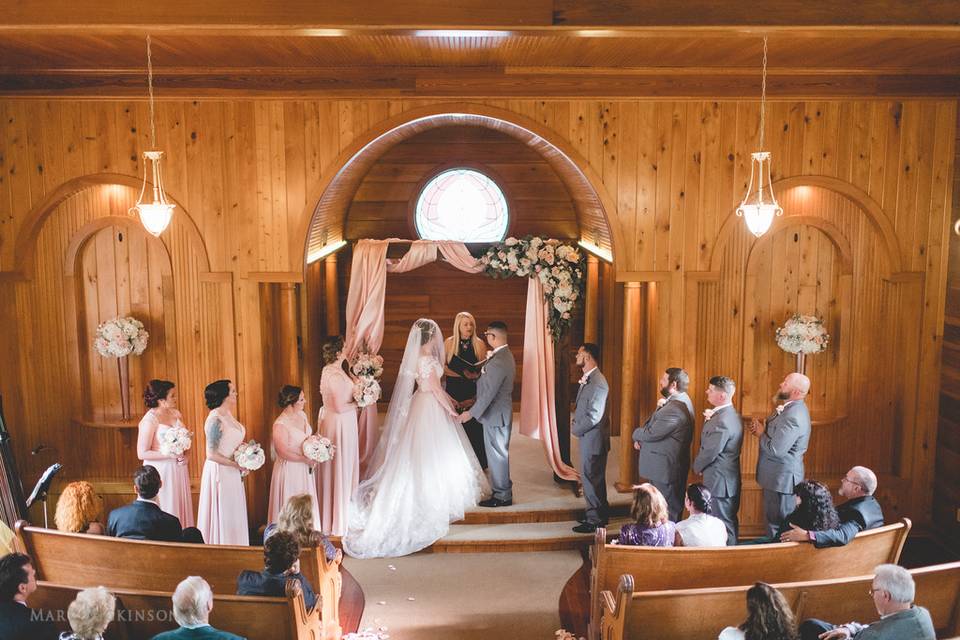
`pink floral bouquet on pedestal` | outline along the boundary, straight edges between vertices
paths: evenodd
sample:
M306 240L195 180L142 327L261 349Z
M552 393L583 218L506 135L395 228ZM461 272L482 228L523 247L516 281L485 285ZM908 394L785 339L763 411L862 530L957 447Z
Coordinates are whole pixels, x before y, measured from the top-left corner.
M149 336L142 322L131 317L120 317L106 321L99 325L95 334L94 347L101 356L121 358L130 355L141 355L147 347Z
M787 320L784 326L776 330L776 337L777 345L785 352L795 354L814 354L824 351L829 344L830 337L820 319L814 316L795 314Z

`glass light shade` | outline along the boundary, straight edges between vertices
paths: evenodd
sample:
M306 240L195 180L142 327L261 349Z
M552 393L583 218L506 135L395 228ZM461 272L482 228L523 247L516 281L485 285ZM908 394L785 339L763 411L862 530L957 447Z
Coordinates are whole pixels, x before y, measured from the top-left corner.
M147 192L148 186L147 173L145 168L143 185L136 205L130 209L131 215L135 210L138 214L145 229L154 236L159 236L167 227L170 223L175 205L167 201L163 188L161 167L160 162L163 155L162 151L145 151L142 156L151 164L152 183L152 202L146 202L144 197Z
M736 211L737 215L743 217L749 230L757 237L762 236L770 227L775 216L781 216L783 211L776 200L771 186L770 169L770 153L761 151L751 154L752 159L750 179L745 197Z

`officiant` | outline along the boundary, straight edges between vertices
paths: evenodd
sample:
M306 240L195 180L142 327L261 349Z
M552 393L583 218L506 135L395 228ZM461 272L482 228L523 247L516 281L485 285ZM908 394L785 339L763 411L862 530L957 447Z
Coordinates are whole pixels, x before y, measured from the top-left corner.
M473 365L484 360L488 351L487 344L476 335L476 322L471 313L463 311L457 314L454 321L453 332L445 341L445 390L457 402L459 411L467 410L472 406L476 396L476 380L479 376L479 368ZM483 469L487 468L482 425L474 418L463 424L464 429L474 451Z

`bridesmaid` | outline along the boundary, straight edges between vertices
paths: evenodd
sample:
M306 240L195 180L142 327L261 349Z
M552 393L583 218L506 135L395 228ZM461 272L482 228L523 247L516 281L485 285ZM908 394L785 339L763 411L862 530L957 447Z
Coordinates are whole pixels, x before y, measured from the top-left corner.
M318 420L319 435L329 438L336 447L334 459L320 465L319 482L323 531L329 535L343 536L346 532L349 517L348 508L351 497L359 483L359 463L357 407L353 399L354 381L344 369L343 340L338 336L329 340L323 347L323 356L326 364L321 375L320 388L323 403Z
M246 497L242 480L242 469L232 458L233 453L244 440L246 428L233 416L236 410L238 393L235 384L228 380L219 380L207 385L205 392L206 405L211 409L204 426L206 437L206 460L203 468L197 526L208 544L249 545Z
M282 411L272 426L272 442L277 458L272 474L268 512L268 522L278 522L279 514L290 497L305 494L310 496L314 529L322 527L318 503L316 479L312 474L315 462L303 455L302 451L303 441L313 433L304 410L305 400L302 388L286 384L279 393L278 404Z
M469 408L476 396L476 380L478 375L469 373L458 366L456 371L450 367L455 354L464 361L473 364L485 359L488 351L486 343L476 335L476 321L470 312L461 312L456 315L452 335L445 340L446 365L444 369L445 375L445 389L448 394L465 408ZM482 468L487 469L487 462L482 425L474 418L462 425Z
M156 468L160 475L162 483L157 499L162 510L179 518L182 528L193 527L195 523L188 468L185 459L173 454L165 454L161 452L161 435L173 427L183 427L180 413L177 409L177 390L173 382L155 379L148 382L143 395L145 404L148 410L139 423L137 446L138 457L144 464L148 464Z

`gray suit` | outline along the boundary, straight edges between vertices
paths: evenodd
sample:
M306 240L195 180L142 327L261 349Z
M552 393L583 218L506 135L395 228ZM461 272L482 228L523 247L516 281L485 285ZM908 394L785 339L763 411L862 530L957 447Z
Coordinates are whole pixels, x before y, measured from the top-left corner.
M703 475L703 483L711 493L715 516L724 521L728 534L727 545L736 545L738 537L738 515L741 487L740 456L743 434L743 426L741 418L732 405L716 410L709 420L704 421L701 435L700 450L693 463L694 471Z
M639 475L648 480L661 491L667 501L670 520L676 522L683 511L694 421L694 411L692 403L686 392L674 394L662 407L654 411L644 424L633 432L633 440L641 443L639 459Z
M768 536L774 536L785 518L795 509L794 486L805 478L803 456L808 447L811 431L811 422L809 412L803 400L786 403L781 414L772 413L766 420L766 430L759 440L759 453L756 475L757 482L763 490L764 509Z
M875 622L865 625L854 622L843 625L851 634L852 640L936 640L935 629L929 611L922 606L912 605L911 608L891 614ZM818 619L808 619L801 624L800 629L803 640L817 638L819 634L837 628L833 625Z
M484 445L488 461L494 498L505 501L512 501L512 485L509 468L509 445L511 437L513 410L512 396L516 366L514 358L508 347L504 346L487 361L477 382L477 392L475 402L469 413L483 425Z
M587 503L586 516L587 522L597 525L604 524L608 521L608 508L605 471L610 444L609 421L605 412L609 389L607 381L599 369L595 368L589 373L586 383L580 386L576 398L576 405L572 421L572 434L580 439L580 450L581 469L584 497Z

